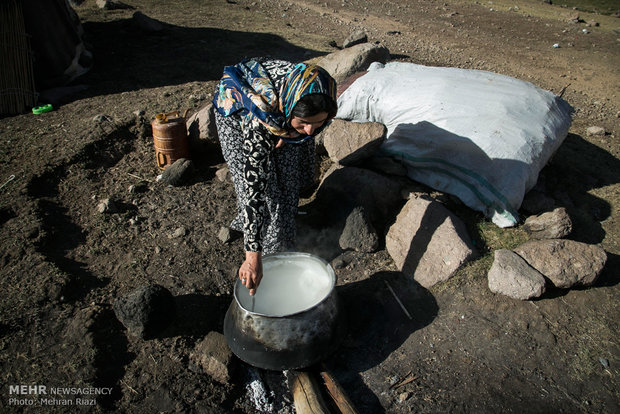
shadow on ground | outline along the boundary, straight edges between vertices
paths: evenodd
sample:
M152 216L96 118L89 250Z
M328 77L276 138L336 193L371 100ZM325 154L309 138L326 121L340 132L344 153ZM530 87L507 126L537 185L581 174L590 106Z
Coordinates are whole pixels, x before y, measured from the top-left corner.
M226 311L231 302L231 298L227 296L213 296L197 294L176 295L175 300L176 310L177 314L175 320L171 325L161 336L162 337L192 336L197 338L201 338L207 335L212 330L219 332L223 332L223 322Z
M132 19L122 19L109 22L84 22L83 27L85 32L84 39L94 56L93 68L86 74L74 81L74 85L87 84L89 88L79 92L80 98L172 85L177 85L197 81L212 81L220 79L224 66L237 63L246 57L261 56L275 56L293 61L301 61L321 55L322 53L295 46L279 36L266 33L255 33L209 28L190 28L166 24L163 31L147 33L140 29Z
M605 231L601 223L611 216L612 208L609 202L592 194L591 190L599 189L616 184L620 181L620 161L610 153L593 144L576 134L569 134L549 164L542 170L538 185L543 187L544 192L554 198L557 207L565 207L573 222L573 230L569 238L578 241L591 244L601 243L605 237Z
M364 280L339 287L338 293L342 303L342 309L346 309L347 329L346 336L339 350L326 361L327 366L341 384L353 402L361 412L383 413L384 410L377 398L365 384L360 374L380 364L396 351L413 332L430 324L438 314L438 306L432 294L412 279L399 272L386 271L377 273ZM396 293L403 306L399 304L390 288ZM403 307L407 310L408 314L404 312Z

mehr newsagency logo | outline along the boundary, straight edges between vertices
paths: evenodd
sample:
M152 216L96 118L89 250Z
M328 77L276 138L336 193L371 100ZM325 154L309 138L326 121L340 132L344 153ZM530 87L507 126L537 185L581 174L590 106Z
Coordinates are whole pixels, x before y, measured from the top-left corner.
M8 405L17 406L83 406L87 405L91 406L97 404L97 397L103 395L109 395L113 392L111 387L64 387L60 386L56 387L44 385L25 385L8 385Z

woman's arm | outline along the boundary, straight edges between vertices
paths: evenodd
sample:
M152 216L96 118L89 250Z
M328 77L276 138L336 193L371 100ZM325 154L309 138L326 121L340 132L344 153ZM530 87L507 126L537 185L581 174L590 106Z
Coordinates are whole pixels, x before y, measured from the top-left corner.
M259 284L262 278L262 252L254 252L246 251L245 261L244 261L239 270L239 276L242 282L249 290L249 295L254 295Z

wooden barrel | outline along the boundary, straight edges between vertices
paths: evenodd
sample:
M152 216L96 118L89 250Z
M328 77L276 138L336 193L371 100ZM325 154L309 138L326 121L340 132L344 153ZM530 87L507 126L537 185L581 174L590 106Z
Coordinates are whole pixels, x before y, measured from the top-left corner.
M152 123L152 127L157 167L163 170L177 160L183 158L189 158L189 148L186 123L184 117L181 117L177 111L165 114L161 113L156 115Z

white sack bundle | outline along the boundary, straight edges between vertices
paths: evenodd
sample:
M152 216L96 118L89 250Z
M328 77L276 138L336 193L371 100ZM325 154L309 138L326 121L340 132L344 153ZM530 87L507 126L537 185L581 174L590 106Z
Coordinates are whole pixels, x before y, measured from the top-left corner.
M456 196L471 208L482 212L500 227L509 227L518 223L518 210L525 194L534 186L541 170L566 137L571 123L572 107L559 97L530 83L506 76L484 71L453 68L429 67L409 63L394 62L384 65L373 63L367 73L353 82L338 99L338 118L362 122L379 122L386 125L388 133L381 150L407 165L409 177L433 188Z

